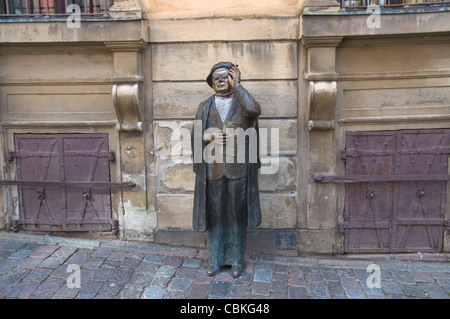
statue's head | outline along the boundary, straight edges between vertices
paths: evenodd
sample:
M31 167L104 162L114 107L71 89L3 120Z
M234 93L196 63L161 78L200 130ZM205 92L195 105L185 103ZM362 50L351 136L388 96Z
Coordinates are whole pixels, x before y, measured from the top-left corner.
M229 82L229 70L235 65L230 62L221 62L216 64L212 67L210 72L206 80L209 86L213 88L215 92L221 94L225 94L231 92L233 88L232 87Z

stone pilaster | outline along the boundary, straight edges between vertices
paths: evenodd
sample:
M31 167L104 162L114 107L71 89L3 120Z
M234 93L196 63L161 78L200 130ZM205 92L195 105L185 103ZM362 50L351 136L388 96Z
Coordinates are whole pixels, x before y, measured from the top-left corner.
M123 190L122 197L121 212L119 217L121 237L125 239L155 240L153 230L156 226L156 215L154 211L149 212L147 208L146 193L145 145L142 121L143 121L142 91L143 79L143 52L147 44L143 41L123 41L105 43L113 54L114 73L112 91L113 100L118 120L120 160L122 181L134 180L137 186L131 190Z
M335 62L336 58L336 48L341 41L342 37L331 37L309 38L303 37L302 42L306 50L306 60L305 79L308 83L309 91L307 102L309 109L308 127L309 131L309 176L319 174L334 175L336 162L335 127L334 121L337 86L337 78ZM306 224L300 231L300 252L306 253L310 252L331 253L336 251L336 188L335 184L319 185L310 180L310 186L309 203L306 215Z

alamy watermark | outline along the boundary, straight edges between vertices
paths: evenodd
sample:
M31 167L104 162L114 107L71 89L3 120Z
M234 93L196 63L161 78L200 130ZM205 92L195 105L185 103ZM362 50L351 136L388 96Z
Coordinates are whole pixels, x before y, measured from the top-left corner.
M66 272L71 274L67 277L66 283L68 288L81 288L81 270L79 265L75 264L69 264L67 268Z
M376 264L371 264L367 266L366 272L370 273L366 281L367 287L371 289L376 288L381 288L381 271L380 267Z
M220 129L214 128L208 129L202 133L202 120L194 120L192 133L186 128L179 125L174 127L170 139L170 159L175 163L184 163L184 164L205 162L209 164L216 163L257 163L259 156L261 164L260 174L275 174L279 168L279 128L259 128L258 132L252 127L245 129L238 127L227 127L222 130L226 137L227 142L222 144L212 141L207 143L203 148L203 142L209 140L209 137ZM191 138L193 138L193 143L191 149Z
M366 24L368 28L373 29L377 28L381 28L381 9L379 5L371 4L367 6L366 13L370 13L366 21Z
M67 27L72 29L75 28L81 28L81 9L79 5L75 4L71 4L67 6L66 11L68 13L70 13L66 21Z

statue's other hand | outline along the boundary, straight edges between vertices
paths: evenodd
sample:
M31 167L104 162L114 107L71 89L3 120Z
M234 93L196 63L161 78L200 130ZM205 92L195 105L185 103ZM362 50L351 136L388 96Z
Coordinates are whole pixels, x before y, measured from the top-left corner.
M226 136L223 132L223 131L217 128L210 128L206 130L205 131L203 135L203 140L204 138L205 142L209 143L211 142L217 144L225 144L226 142Z
M213 140L212 142L217 144L222 145L226 144L226 139L227 141L226 135L221 131L217 131L217 133L213 136Z
M234 88L236 84L240 82L240 77L241 73L239 69L236 67L232 67L229 72L230 73L228 79L229 77L229 82L232 87Z

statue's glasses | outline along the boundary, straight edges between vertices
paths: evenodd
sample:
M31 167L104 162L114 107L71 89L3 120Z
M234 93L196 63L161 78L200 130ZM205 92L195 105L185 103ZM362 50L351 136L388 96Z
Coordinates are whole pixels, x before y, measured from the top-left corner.
M219 80L220 78L224 79L228 78L229 74L228 72L224 72L222 73L214 73L212 77L213 77L214 80Z

